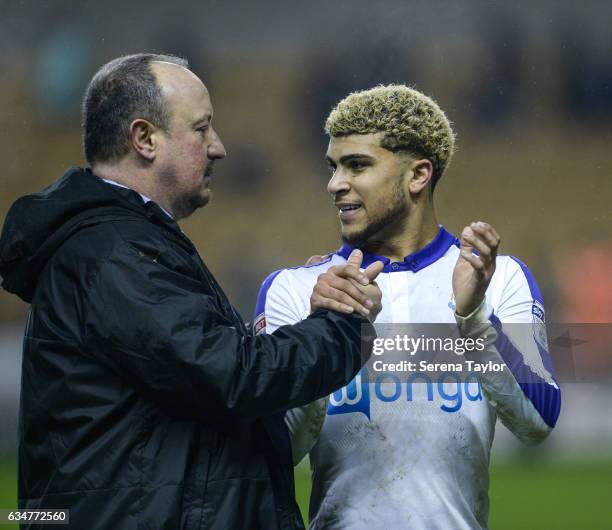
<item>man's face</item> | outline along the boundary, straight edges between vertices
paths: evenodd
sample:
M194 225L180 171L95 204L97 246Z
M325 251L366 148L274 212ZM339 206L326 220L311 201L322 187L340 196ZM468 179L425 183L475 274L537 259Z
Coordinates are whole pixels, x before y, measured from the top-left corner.
M176 219L185 218L198 208L205 206L211 198L210 184L214 161L226 157L225 148L212 126L213 108L207 89L195 74L181 67L164 63L155 63L153 67L167 105L170 117L169 130L162 134L155 163L157 175L168 197L172 212Z
M410 209L407 184L410 176L412 159L408 155L396 154L380 146L383 133L367 134L358 134L331 138L326 157L333 174L327 187L339 212L343 241L357 247L386 240L402 232Z

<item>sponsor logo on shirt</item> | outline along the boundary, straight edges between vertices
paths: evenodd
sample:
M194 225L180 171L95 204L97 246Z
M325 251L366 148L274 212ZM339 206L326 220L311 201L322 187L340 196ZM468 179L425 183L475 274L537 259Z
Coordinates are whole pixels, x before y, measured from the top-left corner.
M367 380L367 371L364 369L346 386L331 394L328 410L329 415L350 413L355 412L362 412L370 420L370 405L369 384L362 380L364 376Z
M446 374L442 380L434 383L426 374L413 374L403 383L397 375L389 373L379 374L373 382L368 382L368 376L365 368L360 373L345 387L331 394L327 414L332 415L358 412L363 413L370 421L370 390L374 389L374 397L383 402L393 402L404 398L408 403L426 396L427 402L442 402L439 408L443 411L449 413L459 412L464 402L464 398L470 401L482 401L481 387L476 374L470 374L463 382L454 374Z

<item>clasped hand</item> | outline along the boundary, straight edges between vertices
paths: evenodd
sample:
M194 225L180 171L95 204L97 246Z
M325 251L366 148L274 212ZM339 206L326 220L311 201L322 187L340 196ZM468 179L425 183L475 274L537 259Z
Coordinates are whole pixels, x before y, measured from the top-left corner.
M363 260L363 253L356 248L350 255L346 264L341 266L333 266L319 276L310 298L311 310L313 312L319 309L327 309L350 314L356 311L373 322L382 308L382 292L374 280L382 270L384 265L381 261L376 261L361 272L360 267Z

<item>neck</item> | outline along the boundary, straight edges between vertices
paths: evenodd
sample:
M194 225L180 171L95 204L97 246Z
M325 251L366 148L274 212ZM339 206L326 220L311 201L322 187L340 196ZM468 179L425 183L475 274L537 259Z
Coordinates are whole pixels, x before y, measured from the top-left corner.
M92 164L91 170L97 176L104 179L111 180L123 185L140 194L148 197L168 212L174 215L169 202L160 190L151 173L150 169L142 167L136 167L124 159L116 163L100 163Z
M427 208L411 211L399 228L390 234L380 234L376 236L364 246L364 250L370 253L389 258L392 261L402 261L405 256L412 254L423 248L435 238L439 231L439 227L433 206Z

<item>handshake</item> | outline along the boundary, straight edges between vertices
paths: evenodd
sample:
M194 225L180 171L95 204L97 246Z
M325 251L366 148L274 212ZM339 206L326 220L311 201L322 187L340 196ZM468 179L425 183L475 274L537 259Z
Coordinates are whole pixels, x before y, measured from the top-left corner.
M382 308L381 300L382 296L381 290L374 280L382 270L384 266L381 261L377 261L368 266L364 271L359 270L363 260L363 253L356 248L350 255L346 265L330 267L327 271L319 276L310 299L311 312L321 309L326 309L349 314L356 312L373 322ZM308 263L316 263L318 257L312 257Z

